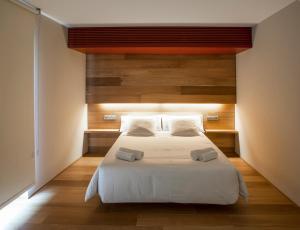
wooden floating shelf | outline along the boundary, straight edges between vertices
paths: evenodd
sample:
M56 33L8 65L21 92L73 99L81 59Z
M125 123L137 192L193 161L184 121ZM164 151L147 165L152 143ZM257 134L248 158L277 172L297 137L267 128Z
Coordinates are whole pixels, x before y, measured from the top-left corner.
M89 129L84 131L86 132L84 133L89 134L93 133L106 132L119 132L119 129Z
M206 129L205 132L208 133L230 133L235 134L239 132L237 130L227 129Z
M239 132L237 130L229 129L206 129L205 132L208 133L234 133L234 134ZM84 131L88 134L91 133L108 132L120 132L119 129L89 129Z

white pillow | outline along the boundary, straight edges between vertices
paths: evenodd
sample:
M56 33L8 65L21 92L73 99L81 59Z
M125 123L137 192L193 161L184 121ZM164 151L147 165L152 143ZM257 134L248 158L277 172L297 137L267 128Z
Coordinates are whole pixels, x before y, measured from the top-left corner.
M203 115L201 114L197 114L199 115L163 115L162 118L162 123L163 131L171 131L170 128L170 122L176 120L182 120L193 121L196 127L198 132L204 132L203 121Z
M130 120L128 126L128 130L127 135L132 136L153 136L155 132L155 118L134 118Z
M129 128L129 125L132 119L142 118L143 119L150 119L152 122L154 119L155 127L155 132L160 131L162 131L161 120L161 115L122 115L121 117L121 121L120 132L127 132Z
M179 119L170 119L169 122L169 126L171 134L171 135L176 136L199 136L199 132L195 122L194 120L183 119L177 118Z

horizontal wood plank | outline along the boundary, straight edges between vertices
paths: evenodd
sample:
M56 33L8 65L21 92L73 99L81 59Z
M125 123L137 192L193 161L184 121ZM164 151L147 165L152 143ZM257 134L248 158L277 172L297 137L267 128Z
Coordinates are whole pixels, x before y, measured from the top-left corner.
M117 86L121 85L122 79L118 77L101 77L99 78L87 78L86 81L86 85L89 86Z
M236 87L230 86L182 86L181 89L181 94L186 95L236 95Z

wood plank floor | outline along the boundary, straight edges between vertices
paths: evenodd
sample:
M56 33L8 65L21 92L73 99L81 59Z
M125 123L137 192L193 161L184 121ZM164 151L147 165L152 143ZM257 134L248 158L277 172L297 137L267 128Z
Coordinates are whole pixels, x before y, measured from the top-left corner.
M107 230L115 230L119 229L124 230L201 230L210 230L215 229L219 230L252 229L300 229L300 209L290 201L271 184L239 158L230 158L231 162L241 171L247 184L250 195L249 200L247 205L243 200L239 200L237 204L229 206L208 205L154 204L101 204L98 197L85 204L83 200L87 185L96 167L103 158L97 157L83 157L46 185L43 189L30 199L23 202L20 206L23 211L16 211L15 216L5 229L41 229L45 230L52 229L78 229L90 230L94 229Z

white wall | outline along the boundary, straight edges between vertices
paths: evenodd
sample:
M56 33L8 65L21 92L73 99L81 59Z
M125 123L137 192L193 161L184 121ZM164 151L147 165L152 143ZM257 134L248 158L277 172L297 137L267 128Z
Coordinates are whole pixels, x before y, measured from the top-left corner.
M33 97L34 75L34 66L33 62L34 50L34 33L36 22L36 17L37 16L6 0L0 0L0 48L1 52L0 57L0 205L12 198L25 189L34 182L34 119L33 115L34 109Z
M40 21L39 44L39 84L38 111L39 115L38 144L38 153L36 157L36 183L30 193L34 192L54 177L73 162L80 157L82 153L83 137L84 129L86 128L85 93L85 55L67 48L67 39L66 28L41 15Z
M239 131L241 157L261 173L291 199L300 206L300 132L299 134L300 126L300 3L298 1L267 19L258 25L255 32L254 41L254 46L252 49L242 53L237 56L237 104L236 127Z

